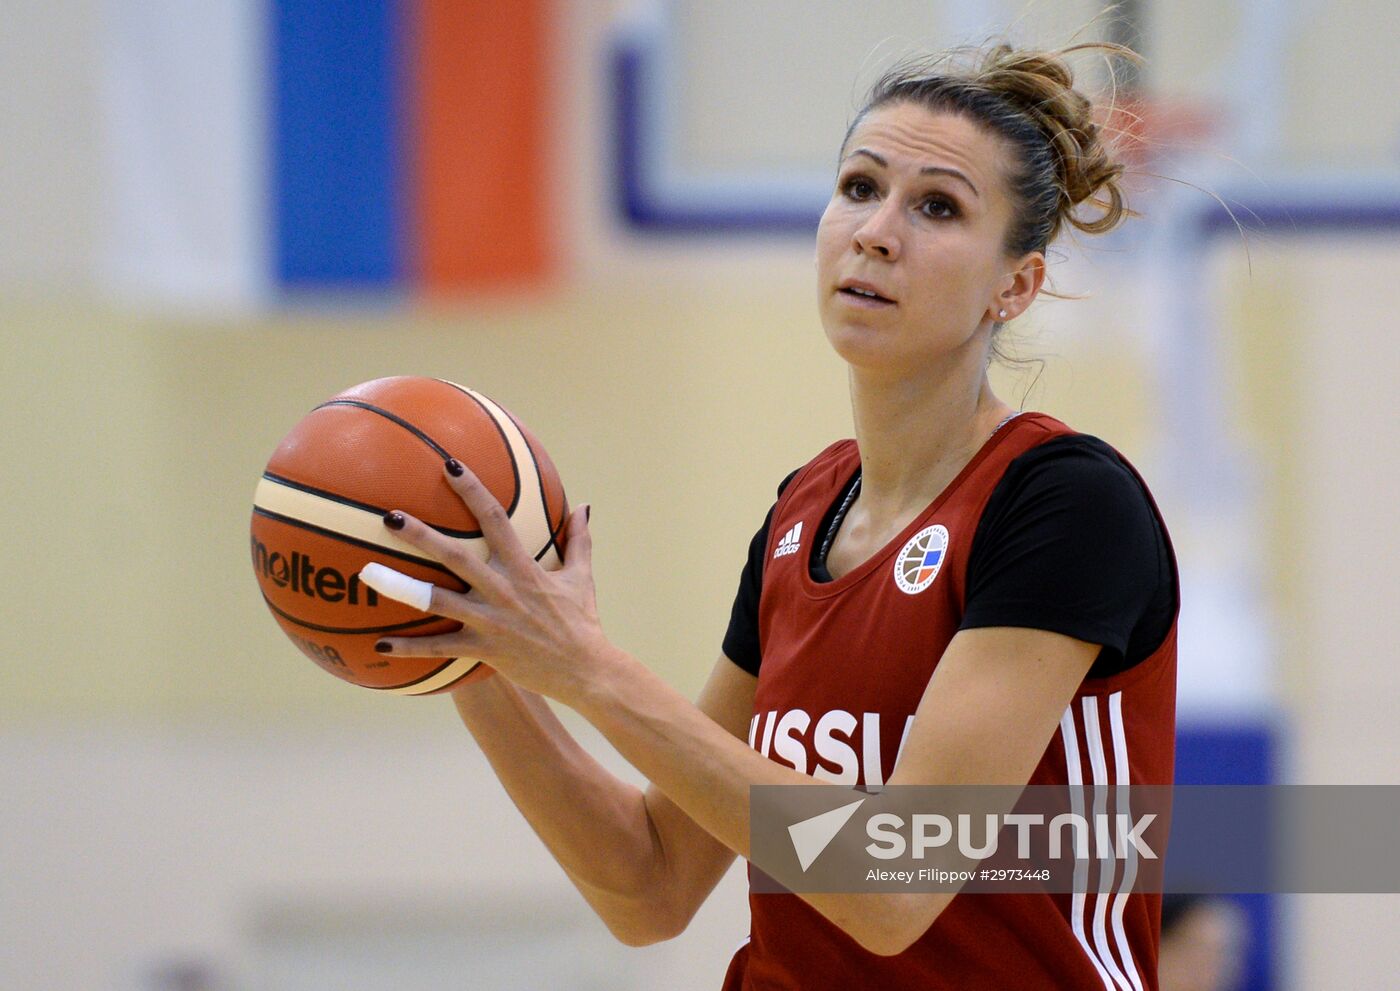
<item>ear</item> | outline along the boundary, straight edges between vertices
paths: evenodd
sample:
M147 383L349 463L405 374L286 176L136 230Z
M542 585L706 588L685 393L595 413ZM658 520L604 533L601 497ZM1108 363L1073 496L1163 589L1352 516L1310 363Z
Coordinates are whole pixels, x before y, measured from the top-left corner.
M1013 266L999 281L996 294L988 311L988 317L993 322L1005 322L1016 318L1027 309L1041 290L1046 274L1045 258L1042 252L1033 251L1012 262ZM1005 311L1005 317L1000 316L1001 311Z

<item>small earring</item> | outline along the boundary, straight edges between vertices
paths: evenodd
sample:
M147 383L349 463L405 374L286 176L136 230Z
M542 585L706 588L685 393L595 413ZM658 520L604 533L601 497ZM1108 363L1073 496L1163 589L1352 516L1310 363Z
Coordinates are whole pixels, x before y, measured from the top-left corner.
M1007 311L1004 309L1000 309L998 313L998 318L1004 320L1007 316Z

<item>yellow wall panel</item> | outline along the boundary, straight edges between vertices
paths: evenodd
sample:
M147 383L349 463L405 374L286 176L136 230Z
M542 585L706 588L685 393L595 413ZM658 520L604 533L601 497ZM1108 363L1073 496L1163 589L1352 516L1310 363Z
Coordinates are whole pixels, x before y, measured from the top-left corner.
M500 304L478 311L353 310L286 315L258 323L135 320L109 311L51 306L7 311L3 386L11 428L4 433L5 494L16 515L4 567L16 580L3 608L17 662L0 668L0 713L17 720L91 714L112 718L337 720L374 706L413 706L341 686L301 658L266 615L249 569L246 528L253 485L274 445L310 407L350 384L388 374L439 375L477 387L518 413L551 449L573 503L593 502L600 606L611 634L686 691L695 691L716 657L749 538L763 518L779 479L850 428L844 368L826 346L807 285L797 282L736 291L697 285L563 295L546 304ZM1028 401L1086 428L1123 422L1138 380L1123 352L1087 341L1052 357ZM1015 374L996 372L1011 396L1019 395ZM1033 336L1020 353L1037 353Z

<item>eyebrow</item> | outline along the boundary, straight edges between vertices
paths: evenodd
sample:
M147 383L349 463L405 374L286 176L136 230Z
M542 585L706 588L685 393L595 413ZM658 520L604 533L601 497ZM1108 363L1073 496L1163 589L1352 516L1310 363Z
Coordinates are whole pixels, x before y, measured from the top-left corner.
M980 194L976 187L961 171L943 166L925 166L919 172L923 175L945 175L959 180L966 184L979 199ZM847 158L857 155L864 155L883 167L889 167L886 159L870 150L865 148L857 148L850 153Z

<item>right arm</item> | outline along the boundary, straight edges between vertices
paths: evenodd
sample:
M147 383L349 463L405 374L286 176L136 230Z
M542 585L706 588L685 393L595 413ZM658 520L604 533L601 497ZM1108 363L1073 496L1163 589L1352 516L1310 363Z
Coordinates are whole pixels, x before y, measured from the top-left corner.
M518 688L502 676L493 676L467 685L453 693L459 715L480 746L512 800L591 907L622 943L640 946L679 935L731 864L736 854L712 837L653 785L644 791L617 778L580 747L540 695ZM721 654L697 702L698 709L733 735L746 741L757 680Z

